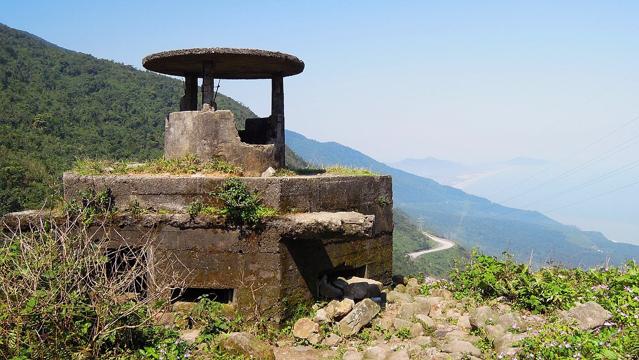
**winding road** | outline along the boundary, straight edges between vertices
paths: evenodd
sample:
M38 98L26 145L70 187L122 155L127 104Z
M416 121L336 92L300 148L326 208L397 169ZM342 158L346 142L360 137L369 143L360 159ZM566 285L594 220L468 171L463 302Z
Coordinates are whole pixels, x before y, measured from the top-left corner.
M457 245L454 242L448 239L441 238L423 231L424 235L438 244L438 246L429 249L412 252L407 254L408 257L413 260L417 258L422 255L435 252L449 249Z

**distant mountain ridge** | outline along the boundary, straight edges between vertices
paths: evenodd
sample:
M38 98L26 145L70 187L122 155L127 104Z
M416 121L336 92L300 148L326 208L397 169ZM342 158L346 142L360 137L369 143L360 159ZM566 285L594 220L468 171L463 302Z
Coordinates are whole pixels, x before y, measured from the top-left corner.
M531 257L534 263L541 265L549 261L558 262L571 266L596 266L607 262L619 264L630 258L639 259L639 246L614 243L598 232L582 231L575 227L562 224L540 213L506 207L451 187L442 185L430 179L418 176L392 167L377 161L352 148L333 142L320 142L309 139L298 133L286 131L287 144L299 155L310 163L318 165L340 165L366 168L376 172L387 174L393 176L394 205L414 217L423 217L427 226L437 232L447 237L458 241L466 248L476 247L489 254L499 255L504 251L512 252L519 261L528 261Z

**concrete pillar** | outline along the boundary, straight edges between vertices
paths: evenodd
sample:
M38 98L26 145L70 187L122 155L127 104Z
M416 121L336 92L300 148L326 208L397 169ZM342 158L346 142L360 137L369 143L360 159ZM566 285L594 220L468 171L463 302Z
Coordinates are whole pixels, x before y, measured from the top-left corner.
M197 110L197 94L198 96L197 79L198 79L196 75L186 75L185 80L184 91L185 91L184 95L181 99L180 104L180 111L193 111Z
M213 106L214 83L213 70L213 63L204 63L203 66L203 70L204 76L203 74L202 91L202 105L207 104Z
M283 78L282 76L274 76L272 79L272 97L271 116L271 120L273 135L273 142L275 146L275 157L277 162L281 168L285 167L285 132L284 109L284 101Z

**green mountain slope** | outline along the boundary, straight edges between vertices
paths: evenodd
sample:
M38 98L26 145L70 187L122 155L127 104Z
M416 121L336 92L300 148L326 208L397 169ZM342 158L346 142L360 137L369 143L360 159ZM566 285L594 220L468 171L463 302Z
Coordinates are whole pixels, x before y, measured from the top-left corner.
M463 248L459 246L455 246L454 248L423 255L414 260L408 259L407 254L414 251L430 249L436 245L436 244L422 234L408 215L400 209L395 208L393 215L394 222L393 245L393 274L407 275L423 273L429 276L440 277L446 277L456 263L469 257L469 253Z
M468 249L475 247L486 253L498 255L505 251L513 253L518 260L528 261L532 254L533 263L541 265L549 261L557 262L572 266L591 266L604 264L608 261L618 264L628 259L639 259L639 246L611 242L600 233L582 231L575 227L561 224L537 212L509 208L451 187L441 185L432 180L414 175L391 167L377 161L353 149L334 142L317 142L289 130L286 135L288 145L299 155L312 164L321 165L340 165L365 168L381 173L393 175L394 206L404 210L411 216L424 218L428 227L437 233L458 241L462 246Z
M166 114L177 110L183 84L179 80L135 69L129 66L64 49L23 31L16 30L0 24L0 214L27 208L40 208L45 199L57 196L60 192L61 172L71 167L74 160L82 157L140 160L162 157L164 122ZM232 110L240 124L245 118L256 116L251 110L223 95L218 95L217 103L221 108ZM294 165L300 166L301 159L293 156Z

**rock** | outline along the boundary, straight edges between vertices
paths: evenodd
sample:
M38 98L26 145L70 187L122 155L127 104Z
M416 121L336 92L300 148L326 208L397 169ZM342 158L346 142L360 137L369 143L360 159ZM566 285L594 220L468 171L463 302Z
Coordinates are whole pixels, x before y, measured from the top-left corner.
M353 307L352 311L341 320L338 324L338 331L341 336L350 336L358 333L360 329L370 323L373 318L378 314L381 308L378 304L369 299L364 299Z
M236 332L230 334L222 339L219 346L225 351L233 355L238 355L254 359L267 360L275 360L275 356L273 350L268 344L260 340L251 334L243 332Z
M530 335L525 333L516 334L508 333L504 333L503 335L497 338L493 342L494 348L497 353L503 355L508 356L512 356L517 352L517 348L513 347L514 344L524 339Z
M363 360L385 360L390 351L385 348L380 346L374 346L365 350L363 356Z
M379 281L375 280L366 278L353 276L347 279L341 278L337 278L343 280L348 284L350 285L360 283L366 283L372 286L374 286L378 288L381 293L383 286L383 284Z
M584 304L578 304L567 311L560 312L560 314L563 319L567 321L576 323L579 329L584 330L593 329L602 325L613 316L612 314L606 310L600 305L593 301L591 301Z
M276 174L276 170L271 167L268 167L261 175L261 177L272 177Z
M404 293L406 292L406 288L404 284L399 284L395 287L394 291L401 292L399 293Z
M419 283L417 279L415 278L409 278L406 282L405 286L419 286Z
M388 360L409 360L410 358L407 350L404 349L400 349L389 354L385 359Z
M411 302L413 301L413 297L409 294L408 294L394 290L392 290L388 292L387 297L387 301L390 303L406 303Z
M435 322L433 319L426 315L422 314L416 314L415 319L425 328L435 328Z
M340 301L335 300L331 301L324 309L328 318L332 320L332 321L339 320L350 312L354 306L355 302L351 299L344 299Z
M376 286L365 283L357 283L353 284L349 284L344 290L343 297L357 301L361 300L365 298L379 297L382 294Z
M317 310L315 315L313 319L313 321L318 323L321 324L328 323L332 321L332 320L327 314L326 310L324 308Z
M307 340L310 344L315 345L319 344L322 340L322 336L318 333L311 333L307 339Z
M471 329L471 325L469 316L467 315L463 315L459 317L457 323L458 328L459 328L466 331Z
M398 318L395 318L393 321L393 327L397 330L406 329L410 329L413 323L407 320L402 319Z
M332 299L341 298L343 295L343 291L339 288L335 286L327 281L327 277L325 274L320 280L318 287L320 296L326 299Z
M363 356L364 355L354 350L349 350L345 352L342 357L342 360L362 360Z
M180 331L180 333L179 338L189 344L193 344L199 335L200 335L201 331L200 329L187 329L189 330L184 330Z
M295 338L310 340L311 335L319 333L319 324L315 323L315 322L308 318L301 318L294 324L292 333Z
M480 306L470 313L470 317L469 319L472 326L479 328L483 328L487 325L495 325L497 318L497 314L493 311L491 307L487 306Z
M448 300L452 299L452 293L448 290L439 288L435 288L430 290L430 294L431 296L443 298L443 299Z
M392 279L392 284L395 285L395 286L400 284L405 285L407 281L407 280L404 276L400 275L393 275L391 279Z
M393 321L396 318L387 314L383 314L380 318L374 320L373 324L379 327L384 330L388 330L392 329L393 325Z
M428 336L419 336L415 338L411 341L415 344L422 347L428 347L432 345L432 338Z
M455 354L467 354L475 356L481 356L481 351L471 343L466 341L460 340L453 340L446 343L441 349L445 352Z
M420 323L413 323L410 327L410 334L411 338L416 338L416 337L424 335L424 329Z
M502 336L507 331L500 325L486 325L484 329L485 329L486 334L487 338L494 341L498 338Z
M322 344L331 347L335 346L340 343L342 339L339 335L335 334L331 334L323 340Z
M520 316L512 312L508 312L498 316L497 324L502 326L505 330L516 329L523 329L523 322Z
M405 320L411 320L416 314L420 312L420 308L419 304L414 302L409 302L411 303L404 303L400 305L399 310L398 317Z

